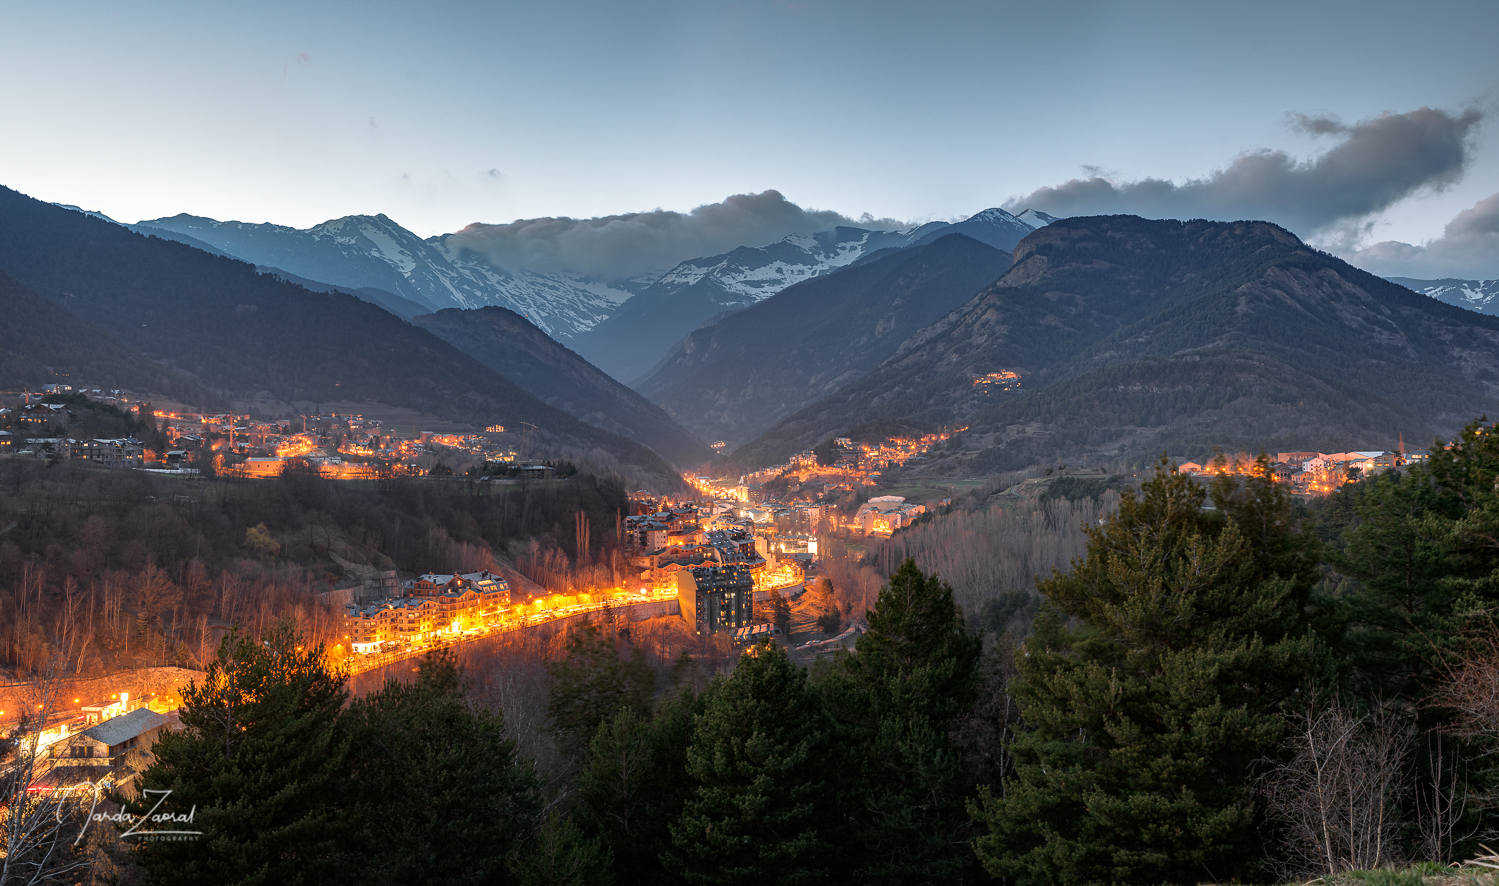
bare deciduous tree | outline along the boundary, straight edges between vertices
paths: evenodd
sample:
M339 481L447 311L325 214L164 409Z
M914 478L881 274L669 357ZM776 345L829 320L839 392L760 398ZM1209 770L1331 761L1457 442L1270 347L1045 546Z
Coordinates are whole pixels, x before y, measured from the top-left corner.
M74 883L90 862L78 844L94 798L93 791L50 778L48 754L40 739L49 717L56 709L61 687L62 660L55 657L32 688L27 709L17 726L0 741L5 760L0 765L0 828L4 841L4 854L0 861L0 885Z
M1410 744L1410 729L1385 712L1357 717L1337 702L1291 719L1291 733L1285 743L1285 762L1275 765L1261 779L1269 817L1281 829L1283 876L1333 875L1352 870L1372 869L1398 862L1399 801Z
M1416 787L1417 824L1421 839L1421 855L1427 860L1445 864L1454 860L1457 845L1479 834L1479 825L1468 819L1471 799L1466 777L1465 761L1449 747L1443 730L1439 729L1427 734L1428 758L1427 773Z

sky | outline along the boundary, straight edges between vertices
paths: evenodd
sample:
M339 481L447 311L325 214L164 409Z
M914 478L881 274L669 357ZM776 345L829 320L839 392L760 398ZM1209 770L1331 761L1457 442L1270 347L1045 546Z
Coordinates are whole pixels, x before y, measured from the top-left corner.
M44 200L82 206L128 222L180 213L306 227L342 215L383 213L424 237L462 230L502 255L567 254L564 239L632 225L666 257L730 236L761 236L838 219L890 224L961 218L991 206L1039 206L1060 215L1131 211L1154 216L1264 217L1382 274L1499 276L1499 52L1499 3L1346 3L660 2L552 2L544 3L6 3L0 14L0 183ZM595 219L592 223L514 223L542 218Z

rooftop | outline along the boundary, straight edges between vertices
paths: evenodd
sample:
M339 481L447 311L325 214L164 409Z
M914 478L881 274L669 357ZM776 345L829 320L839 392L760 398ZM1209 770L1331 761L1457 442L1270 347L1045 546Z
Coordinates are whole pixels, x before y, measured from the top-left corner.
M145 708L138 709L112 718L104 722L85 730L81 734L109 746L116 746L168 722L168 717Z

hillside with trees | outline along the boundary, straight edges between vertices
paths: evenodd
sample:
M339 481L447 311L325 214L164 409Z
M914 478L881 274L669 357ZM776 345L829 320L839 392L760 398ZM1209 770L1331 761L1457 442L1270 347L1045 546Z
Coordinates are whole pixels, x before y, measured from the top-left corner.
M663 409L596 368L512 310L494 306L473 310L448 309L411 318L413 324L430 332L489 367L532 395L588 424L639 442L685 469L703 463L713 456L710 448L678 424Z
M45 299L0 271L0 389L39 389L48 384L88 385L160 395L186 402L201 403L210 408L224 408L225 399L184 374L152 360L90 322Z
M1452 433L1470 416L1499 404L1499 321L1424 297L1309 248L1280 227L1261 222L1151 221L1129 216L1066 219L1038 230L1017 246L1010 271L966 306L912 336L876 371L789 417L741 450L736 459L745 464L773 463L877 415L928 427L967 424L964 445L950 449L946 469L962 472L977 452L995 464L1032 460L1038 454L1149 454L1166 441L1194 438L1214 408L1247 416L1270 412L1264 426L1243 420L1229 431L1251 448L1284 444L1296 448L1340 445L1336 441L1394 448L1398 434ZM974 375L1009 370L1020 375L1020 390L992 395L973 384ZM1190 359L1218 366L1194 377ZM1236 361L1254 372L1230 369Z
M236 623L258 632L290 617L306 635L332 640L343 616L318 595L353 580L366 568L400 570L404 575L508 568L553 588L578 580L614 585L625 568L613 527L629 506L621 480L582 473L545 483L480 483L470 479L401 478L353 482L324 479L313 466L293 461L279 478L260 480L220 477L211 481L26 459L0 460L0 586L10 589L0 613L0 668L24 675L53 657L64 661L67 675L92 676L127 667L181 664L200 667L212 656L223 628ZM580 521L594 530L581 538L575 528Z

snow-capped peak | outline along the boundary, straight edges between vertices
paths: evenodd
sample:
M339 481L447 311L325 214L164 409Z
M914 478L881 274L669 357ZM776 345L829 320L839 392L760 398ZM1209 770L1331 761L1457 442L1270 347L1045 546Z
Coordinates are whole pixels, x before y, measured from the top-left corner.
M1026 209L1014 217L1025 223L1034 229L1038 229L1061 219L1039 210L1031 209Z

